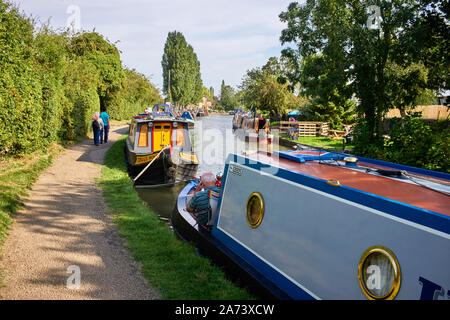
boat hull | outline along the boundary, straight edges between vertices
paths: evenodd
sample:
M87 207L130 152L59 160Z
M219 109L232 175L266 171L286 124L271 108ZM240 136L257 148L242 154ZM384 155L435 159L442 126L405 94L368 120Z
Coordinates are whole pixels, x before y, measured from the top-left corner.
M261 152L247 156L229 155L225 165L219 204L210 233L203 230L186 210L186 197L195 185L188 185L180 195L172 217L174 225L186 239L200 247L207 246L207 251L219 251L240 268L248 273L275 296L292 299L333 299L348 300L371 299L448 299L450 290L450 274L447 267L450 263L450 216L448 195L443 195L449 188L450 176L367 159L361 164L341 164L348 155L311 149L292 152L279 151L280 159L273 154ZM427 188L401 177L392 177L386 168L423 174L445 182L438 193L434 182L430 180ZM384 169L378 172L366 171L379 165ZM372 294L371 289L384 294ZM375 260L367 260L372 254Z
M125 146L126 159L129 176L133 179L137 177L146 167L150 161L154 161L135 182L135 185L167 185L190 181L196 175L198 168L198 162L193 162L185 161L175 154L171 154L169 149L165 150L158 156L159 152L148 154L137 154ZM147 157L151 160L142 163L136 164L138 157Z
M178 237L187 242L191 243L197 248L200 255L207 257L214 263L225 270L227 274L235 281L239 282L250 292L262 299L288 299L290 298L277 288L278 287L263 276L263 275L234 253L215 239L207 229L199 225L189 212L186 211L186 195L195 188L196 183L191 181L181 192L172 212L171 219L171 223L175 232Z
M230 154L225 169L220 209L212 231L213 237L260 272L292 299L366 299L358 278L359 263L365 251L371 248L385 247L392 251L399 263L402 277L396 299L419 299L430 296L424 288L431 282L442 288L450 288L450 276L446 267L450 262L449 217L438 213L431 213L425 210L342 185L334 185L328 181L303 173L299 173L252 159ZM261 224L255 227L250 226L245 214L250 196L256 192L264 199L264 214ZM310 164L303 164L308 168L315 169Z

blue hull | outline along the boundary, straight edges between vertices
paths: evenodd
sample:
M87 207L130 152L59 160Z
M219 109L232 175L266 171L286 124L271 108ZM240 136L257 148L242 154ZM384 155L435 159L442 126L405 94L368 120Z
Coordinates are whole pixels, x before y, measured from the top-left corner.
M218 211L212 230L206 236L212 245L220 248L237 263L259 275L260 281L270 283L277 296L292 299L365 299L372 297L363 288L369 281L358 279L365 252L371 248L383 248L392 253L398 263L398 276L395 280L395 293L389 298L402 299L448 299L450 295L450 273L447 268L450 263L450 217L440 212L436 212L342 185L337 187L324 180L314 176L285 169L236 155L230 155L226 162ZM246 216L251 195L257 192L264 201L263 219L252 226ZM180 196L177 208L181 212L185 206L183 200L192 187L187 186ZM415 173L425 173L433 177L448 179L448 175L416 169ZM404 166L390 165L392 169L405 170ZM186 212L185 220L194 219ZM304 162L313 161L318 159L306 159Z

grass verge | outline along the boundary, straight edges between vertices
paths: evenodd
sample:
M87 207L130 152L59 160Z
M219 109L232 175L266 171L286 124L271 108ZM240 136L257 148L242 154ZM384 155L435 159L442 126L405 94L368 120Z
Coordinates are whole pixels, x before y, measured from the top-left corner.
M63 149L61 145L54 144L44 151L38 151L21 158L1 158L0 161L0 248L7 237L7 229L12 223L12 219L16 212L21 208L23 204L22 200L28 195L27 191L30 190L33 184L44 170L49 167L53 160Z
M336 151L338 152L342 152L343 147L343 143L341 139L337 140L325 137L300 137L296 140L292 140L290 139L288 140L293 141L301 144L310 145L310 146L323 148ZM349 145L345 146L348 147L352 147Z
M126 137L121 137L109 150L106 155L101 178L97 179L103 191L104 196L113 220L118 227L121 236L126 239L127 245L135 260L141 263L141 272L151 286L156 288L160 293L163 299L195 300L242 299L255 299L244 289L240 288L227 279L223 271L214 265L207 259L197 255L193 247L177 238L164 222L160 221L157 217L139 197L132 184L125 167L123 150Z

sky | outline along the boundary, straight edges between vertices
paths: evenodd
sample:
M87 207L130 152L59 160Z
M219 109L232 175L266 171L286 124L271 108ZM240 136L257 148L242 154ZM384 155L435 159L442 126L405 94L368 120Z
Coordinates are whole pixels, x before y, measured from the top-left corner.
M146 75L157 88L162 89L162 73L161 60L168 32L176 30L183 33L188 43L192 45L200 61L203 84L207 87L214 87L215 95L219 95L222 80L236 88L240 83L247 70L264 65L271 56L279 56L282 49L279 39L281 32L286 26L279 19L279 14L286 10L291 0L230 0L226 1L208 0L87 0L13 0L25 14L30 15L42 22L49 22L53 29L66 28L67 24L88 31L96 30L117 46L120 51L123 65Z

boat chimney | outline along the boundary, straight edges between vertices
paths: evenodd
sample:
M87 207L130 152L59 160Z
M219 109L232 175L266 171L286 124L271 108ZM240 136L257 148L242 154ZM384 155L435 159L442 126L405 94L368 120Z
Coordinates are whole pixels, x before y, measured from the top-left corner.
M346 157L342 160L344 160L346 166L352 167L356 167L357 165L358 159L355 157Z

